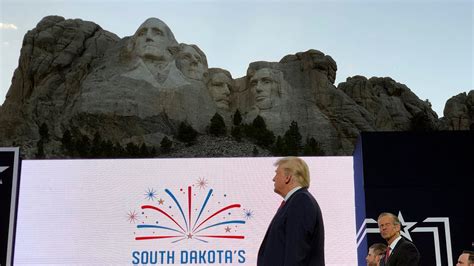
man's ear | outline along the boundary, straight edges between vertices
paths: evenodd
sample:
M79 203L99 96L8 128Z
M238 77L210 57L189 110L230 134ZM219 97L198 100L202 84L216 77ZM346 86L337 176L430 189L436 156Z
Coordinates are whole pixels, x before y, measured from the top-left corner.
M292 175L289 175L285 176L285 184L289 184L292 180Z
M401 230L401 225L399 224L396 225L398 232L402 231Z

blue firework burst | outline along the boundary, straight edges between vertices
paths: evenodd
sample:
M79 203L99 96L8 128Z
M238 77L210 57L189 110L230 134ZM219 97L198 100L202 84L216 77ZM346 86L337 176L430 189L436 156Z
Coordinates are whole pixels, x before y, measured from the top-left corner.
M154 201L154 200L156 197L156 191L153 189L148 188L145 194L146 198L145 196L146 199Z
M253 211L244 209L244 218L249 219L253 218L254 214Z

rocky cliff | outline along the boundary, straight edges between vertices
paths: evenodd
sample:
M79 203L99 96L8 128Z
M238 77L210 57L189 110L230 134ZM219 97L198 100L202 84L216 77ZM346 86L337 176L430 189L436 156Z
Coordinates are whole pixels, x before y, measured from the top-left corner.
M430 129L468 129L474 122L473 91L453 97L447 103L443 119L439 120L428 102L420 100L408 87L389 78L354 76L335 86L337 63L329 56L316 49L285 56L278 62L254 62L249 64L246 76L234 79L226 69L208 67L205 52L195 45L179 43L168 26L161 20L154 18L147 19L132 36L121 39L92 22L49 16L40 21L37 26L25 35L18 67L15 71L7 97L0 109L0 146L20 145L26 157L34 157L38 149L38 141L42 140L41 127L48 127L48 141L40 144L48 157L61 157L65 154L60 145L66 131L72 130L90 138L98 134L112 143L145 145L158 147L165 136L174 141L179 125L184 122L202 134L208 133L210 120L216 113L223 117L229 133L232 129L232 122L237 109L242 116L243 123L249 124L260 115L268 127L276 136L283 136L292 122L296 121L303 139L314 139L322 153L328 155L350 155L360 131L412 130L414 122L421 118ZM227 146L233 150L244 144L236 142ZM243 152L236 156L253 155ZM209 156L220 156L213 151ZM222 152L222 156L234 153Z
M468 93L462 93L452 97L446 102L444 110L444 116L441 120L441 125L442 129L449 130L474 130L474 91L472 90Z

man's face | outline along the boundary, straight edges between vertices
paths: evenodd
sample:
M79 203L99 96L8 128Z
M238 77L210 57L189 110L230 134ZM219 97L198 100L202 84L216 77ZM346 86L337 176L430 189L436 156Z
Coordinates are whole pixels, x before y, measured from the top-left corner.
M255 73L250 80L250 87L256 97L256 105L262 110L268 109L272 107L272 91L278 91L279 83L272 78L272 74L270 69L264 68L255 72Z
M457 262L456 266L468 266L468 262L469 254L465 253L464 253L460 255Z
M386 216L382 216L378 221L379 230L381 235L386 241L391 243L397 236L398 238L398 233L400 230L400 225L394 225L394 222L392 217L387 215Z
M191 46L185 46L185 47L178 57L178 66L184 75L192 79L202 80L205 71L207 66L204 65L204 61L200 54Z
M373 248L369 248L368 255L366 257L367 266L378 266L380 261L380 255L376 255Z
M218 108L225 109L229 109L229 97L231 88L230 83L231 85L231 81L229 77L223 73L219 73L212 75L212 76L208 86L209 91Z
M275 175L273 179L274 183L274 192L282 196L283 197L286 195L285 190L287 178L287 176L285 173L284 169L280 166L279 165L275 171Z
M168 36L167 25L161 21L157 19L152 18L145 21L138 29L135 34L135 51L138 56L144 58L159 59L167 55L167 49L173 42L170 36Z

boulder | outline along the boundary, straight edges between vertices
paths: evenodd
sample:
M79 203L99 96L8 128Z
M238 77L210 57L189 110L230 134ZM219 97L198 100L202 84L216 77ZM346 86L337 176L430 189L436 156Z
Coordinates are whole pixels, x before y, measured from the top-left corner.
M472 90L467 93L461 93L457 95L450 98L445 104L443 122L444 129L451 130L474 130L474 90Z

